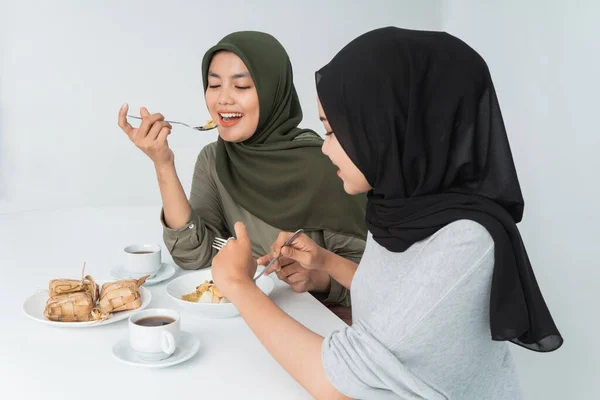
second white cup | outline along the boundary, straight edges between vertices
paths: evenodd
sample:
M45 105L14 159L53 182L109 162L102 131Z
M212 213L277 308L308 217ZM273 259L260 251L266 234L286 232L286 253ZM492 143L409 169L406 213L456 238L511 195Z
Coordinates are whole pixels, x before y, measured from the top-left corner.
M149 278L153 278L160 269L162 265L161 247L153 244L133 244L124 248L124 267L130 277L133 278L138 279L146 275L150 275Z

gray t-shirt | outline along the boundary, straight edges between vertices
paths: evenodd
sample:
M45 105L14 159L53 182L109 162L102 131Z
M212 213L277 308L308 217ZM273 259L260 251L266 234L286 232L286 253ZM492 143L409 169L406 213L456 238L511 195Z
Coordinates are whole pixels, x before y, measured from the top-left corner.
M521 393L514 363L507 342L492 342L489 321L489 302L494 260L494 243L487 230L476 222L461 219L446 226L430 237L413 245L403 253L391 252L381 246L369 235L364 255L352 282L353 325L336 332L325 338L322 349L322 358L327 375L336 389L347 396L359 399L459 399L474 400L521 399Z

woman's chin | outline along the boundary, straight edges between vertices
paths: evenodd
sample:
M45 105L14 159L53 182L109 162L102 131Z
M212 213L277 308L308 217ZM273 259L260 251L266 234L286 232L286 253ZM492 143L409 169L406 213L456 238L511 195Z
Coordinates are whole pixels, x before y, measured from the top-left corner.
M247 134L236 132L232 132L229 130L218 130L218 134L223 140L227 142L238 143L242 142L252 137L252 134Z
M358 194L359 193L351 184L347 183L344 180L343 184L344 190L347 194L352 195Z
M353 184L344 180L343 181L343 187L345 192L350 195L356 195L364 193L367 193L369 189L365 188L360 185Z

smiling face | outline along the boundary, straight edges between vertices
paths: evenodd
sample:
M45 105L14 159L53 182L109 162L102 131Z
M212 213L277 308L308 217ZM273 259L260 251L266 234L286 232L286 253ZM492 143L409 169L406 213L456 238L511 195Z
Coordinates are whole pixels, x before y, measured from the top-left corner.
M338 141L328 121L320 101L318 100L319 117L323 124L326 131L326 137L322 147L322 152L329 157L331 161L338 169L337 175L342 179L345 191L349 194L354 194L365 193L372 189L364 175L352 161Z
M213 56L208 71L208 85L205 95L205 100L212 119L217 122L219 134L223 140L230 142L242 142L253 136L257 128L259 119L259 100L255 84L246 66L240 58L232 52L220 51Z

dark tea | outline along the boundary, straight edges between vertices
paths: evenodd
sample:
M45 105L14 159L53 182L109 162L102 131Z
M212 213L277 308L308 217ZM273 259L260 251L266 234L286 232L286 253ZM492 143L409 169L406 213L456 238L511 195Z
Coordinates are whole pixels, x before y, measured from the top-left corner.
M133 254L150 254L155 252L152 251L134 251L129 253Z
M168 325L176 321L175 320L175 319L165 316L153 316L149 317L146 317L139 320L134 323L137 325L151 327L161 326Z

